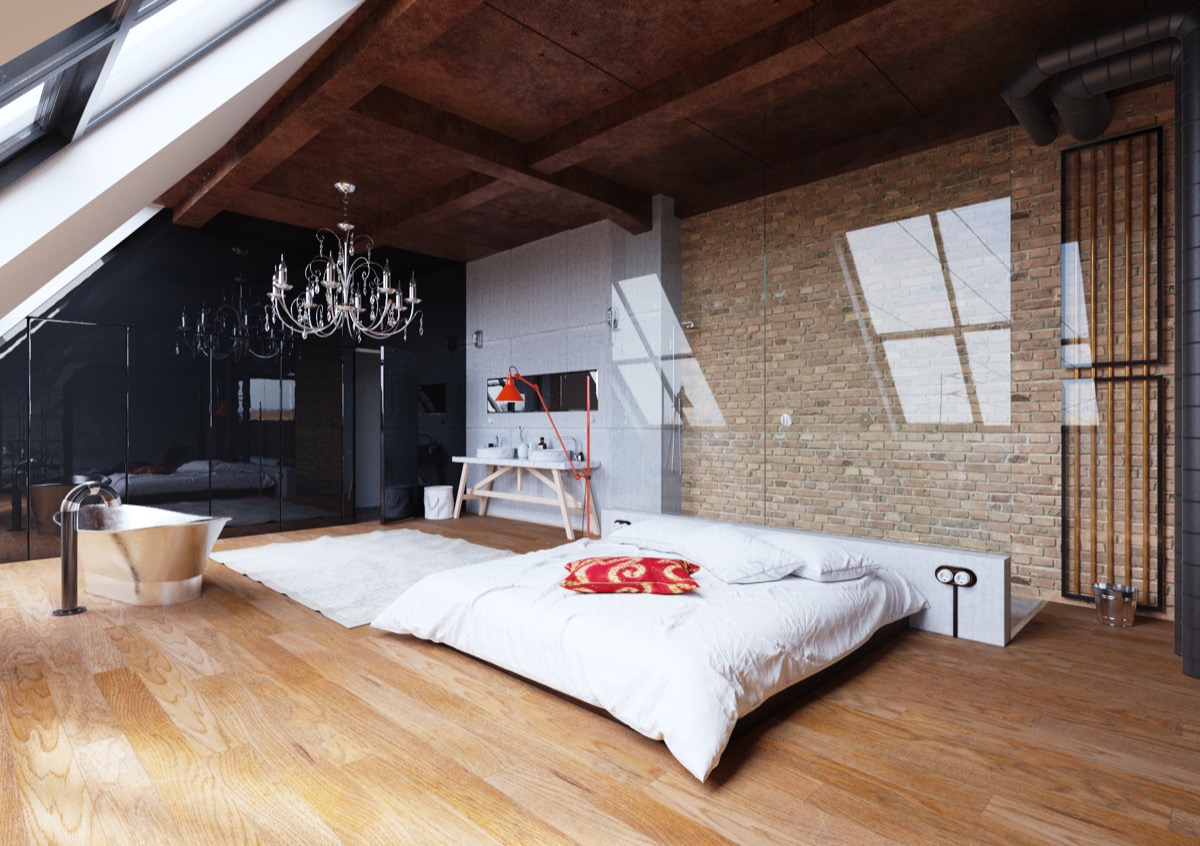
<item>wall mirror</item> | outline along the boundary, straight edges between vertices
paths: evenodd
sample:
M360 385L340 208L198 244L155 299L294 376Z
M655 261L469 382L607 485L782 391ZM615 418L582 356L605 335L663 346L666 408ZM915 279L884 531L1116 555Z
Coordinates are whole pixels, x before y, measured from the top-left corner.
M587 409L588 389L590 375L590 409L598 409L597 370L532 375L522 374L523 378L537 385L548 407L543 410L534 391L527 385L518 381L514 383L526 400L509 403L497 402L496 398L504 384L504 377L487 379L487 409L489 413L560 411L583 411Z

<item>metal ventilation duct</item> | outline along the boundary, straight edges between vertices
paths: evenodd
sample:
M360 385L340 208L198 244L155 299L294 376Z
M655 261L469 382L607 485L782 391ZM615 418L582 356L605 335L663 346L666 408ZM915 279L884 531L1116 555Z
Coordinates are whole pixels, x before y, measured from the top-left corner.
M1038 93L1038 87L1057 76L1051 97L1067 130L1079 141L1097 137L1107 127L1109 111L1106 92L1168 74L1184 40L1200 26L1200 4L1157 11L1135 21L1114 27L1056 48L1042 50L1002 88L1001 94L1035 144L1042 146L1052 143L1057 135L1048 110ZM1077 127L1085 135L1075 135L1071 127Z
M1050 97L1067 131L1079 141L1102 135L1112 118L1106 92L1172 73L1175 79L1176 161L1175 171L1177 272L1175 333L1176 341L1175 594L1176 652L1181 655L1184 673L1200 679L1200 4L1153 12L1140 19L1054 49L1039 51L1030 63L1007 83L1001 94L1033 141L1040 146L1052 143L1058 134L1047 109L1037 92L1039 86L1054 77Z

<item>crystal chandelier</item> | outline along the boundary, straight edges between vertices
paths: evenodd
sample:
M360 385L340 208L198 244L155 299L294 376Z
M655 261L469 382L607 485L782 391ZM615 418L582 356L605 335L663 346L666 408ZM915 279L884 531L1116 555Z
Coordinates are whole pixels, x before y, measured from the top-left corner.
M347 182L336 182L333 187L342 194L343 221L337 224L338 232L323 228L316 233L319 245L318 254L309 261L304 271L305 287L289 300L288 270L282 256L275 270L270 297L275 317L281 325L302 336L329 337L343 328L360 340L364 336L376 339L385 339L401 333L406 339L408 327L416 318L419 333L423 335L423 313L419 310L414 273L408 284L408 297L393 286L390 268L386 262L382 267L370 257L373 241L367 236L356 236L348 217L348 201L356 186Z
M190 321L187 309L183 309L177 332L175 351L178 356L184 346L196 357L208 357L219 360L229 358L240 359L246 355L265 360L274 358L289 351L292 343L290 336L273 324L271 311L261 302L246 304L244 293L248 280L239 274L234 280L237 284L236 300L231 301L227 296L219 306L210 309L205 303L201 306L194 321Z

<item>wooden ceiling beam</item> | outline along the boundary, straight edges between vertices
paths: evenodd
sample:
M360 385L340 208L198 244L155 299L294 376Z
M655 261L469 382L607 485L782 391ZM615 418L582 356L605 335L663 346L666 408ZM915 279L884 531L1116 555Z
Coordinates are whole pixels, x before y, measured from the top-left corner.
M844 3L824 4L803 11L699 61L673 75L652 84L529 143L529 167L548 174L579 163L623 143L623 139L635 137L645 123L684 119L704 109L734 100L742 94L799 71L850 45L854 36L878 26L903 0L850 0Z
M396 0L378 4L354 31L281 101L264 107L238 139L225 148L200 181L174 207L174 222L201 227L322 131L343 117L348 107L381 83L393 70L396 51L419 52L480 5L481 0Z
M381 85L353 106L354 113L381 122L400 132L437 143L456 156L458 163L476 172L511 185L542 193L571 195L574 200L582 200L600 217L609 219L633 233L648 232L652 224L652 203L650 197L606 178L575 168L552 174L538 173L527 168L527 148L519 141Z

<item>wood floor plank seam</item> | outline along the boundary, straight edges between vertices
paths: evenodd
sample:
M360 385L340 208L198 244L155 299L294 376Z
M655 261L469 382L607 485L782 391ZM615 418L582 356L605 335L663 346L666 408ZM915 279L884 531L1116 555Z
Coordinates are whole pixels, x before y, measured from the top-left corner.
M49 842L130 843L578 843L602 846L651 843L840 844L1193 843L1199 839L1200 683L1181 674L1169 623L1142 621L1127 631L1098 626L1092 609L1050 603L1003 649L912 631L733 741L706 783L693 779L659 743L550 691L441 645L366 628L347 629L212 561L201 598L178 607L134 607L84 595L87 614L52 619L58 598L57 559L0 566L0 846ZM476 515L455 521L408 521L403 526L524 551L559 545L562 529ZM220 540L228 548L374 531L373 523ZM58 774L31 789L39 771Z

